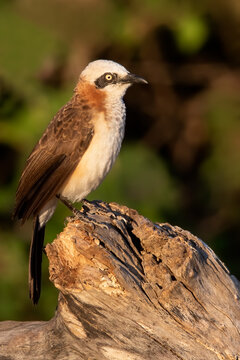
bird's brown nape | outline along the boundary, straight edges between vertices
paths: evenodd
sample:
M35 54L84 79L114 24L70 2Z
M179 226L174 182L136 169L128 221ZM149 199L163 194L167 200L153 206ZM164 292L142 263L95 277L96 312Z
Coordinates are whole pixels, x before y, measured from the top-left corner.
M105 112L106 110L105 103L106 99L106 95L105 92L100 89L97 89L94 84L90 84L84 81L80 80L77 85L75 89L75 93L79 98L80 99L87 99L87 104L90 108L94 108L95 110L96 111L101 112Z

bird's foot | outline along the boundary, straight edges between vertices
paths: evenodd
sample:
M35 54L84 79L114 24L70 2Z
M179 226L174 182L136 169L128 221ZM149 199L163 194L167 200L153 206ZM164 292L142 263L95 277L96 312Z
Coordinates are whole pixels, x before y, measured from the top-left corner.
M67 206L69 210L73 213L74 216L72 217L67 217L66 221L71 222L77 219L78 220L80 220L85 223L90 224L93 226L98 227L106 227L108 226L95 218L91 217L90 217L80 210L76 208L68 201L60 195L55 196L65 205ZM83 204L85 205L85 209L89 207L86 205L90 205L93 204L89 201L85 199L83 199Z

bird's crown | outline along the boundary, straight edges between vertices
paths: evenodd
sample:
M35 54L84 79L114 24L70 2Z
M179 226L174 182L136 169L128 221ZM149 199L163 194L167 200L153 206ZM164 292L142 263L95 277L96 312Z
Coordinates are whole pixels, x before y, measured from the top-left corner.
M80 76L80 78L81 78L91 83L95 83L97 79L106 74L106 80L109 79L110 82L110 78L112 74L116 74L117 76L121 78L125 76L129 73L126 68L119 64L113 61L109 60L95 60L97 61L90 62L82 72ZM107 76L108 74L109 76L108 78Z

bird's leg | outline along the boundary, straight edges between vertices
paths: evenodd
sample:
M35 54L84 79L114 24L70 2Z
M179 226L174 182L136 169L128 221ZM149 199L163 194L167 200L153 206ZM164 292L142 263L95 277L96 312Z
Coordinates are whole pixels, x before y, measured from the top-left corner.
M56 195L56 196L63 204L67 206L77 219L81 220L84 222L89 224L90 223L91 225L106 228L108 228L107 224L103 223L95 218L91 217L72 206L72 204L65 199L60 196L62 195ZM87 203L91 204L91 202L85 199L84 199L83 203Z
M75 216L79 216L80 211L76 208L68 201L65 199L61 197L62 196L58 194L58 195L55 196L58 198L66 207L67 205L67 207Z
M75 218L83 220L86 222L90 222L89 221L80 210L76 208L68 201L59 194L55 196L72 212ZM74 220L70 217L66 217L67 221L71 221Z

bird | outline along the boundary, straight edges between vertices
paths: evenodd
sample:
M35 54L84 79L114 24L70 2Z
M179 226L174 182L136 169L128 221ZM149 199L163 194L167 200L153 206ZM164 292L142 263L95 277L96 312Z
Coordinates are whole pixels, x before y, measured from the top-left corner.
M13 218L20 220L22 224L31 217L33 218L33 229L30 247L29 260L29 295L34 305L38 303L41 291L41 268L45 229L47 223L52 216L60 198L65 204L82 201L90 192L96 189L110 170L119 153L123 139L125 130L126 108L123 99L127 89L132 85L137 83L148 84L145 79L129 72L125 67L111 60L100 60L91 61L81 73L71 98L55 115L28 157L17 188L15 205L13 213Z

